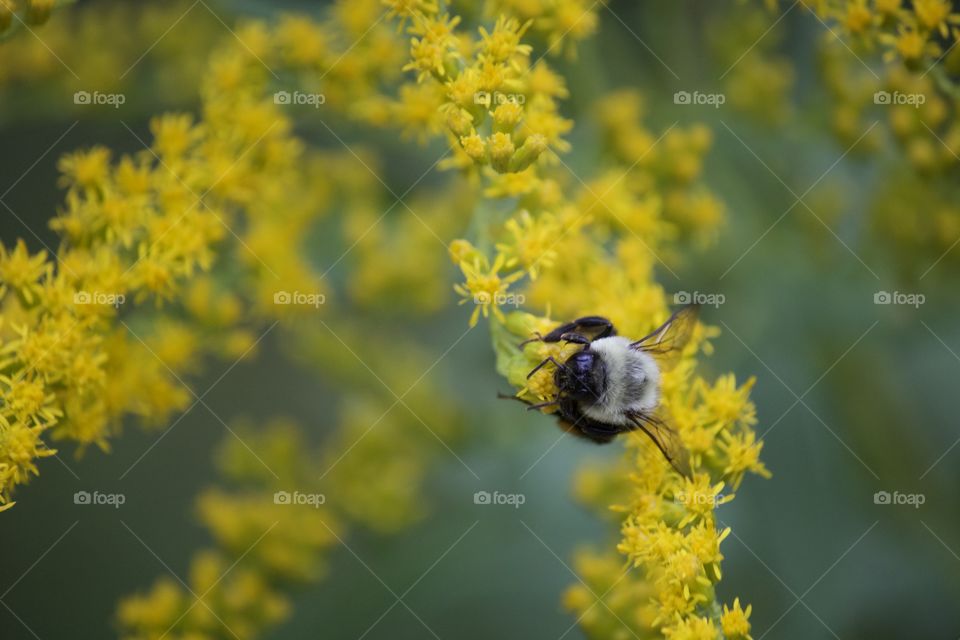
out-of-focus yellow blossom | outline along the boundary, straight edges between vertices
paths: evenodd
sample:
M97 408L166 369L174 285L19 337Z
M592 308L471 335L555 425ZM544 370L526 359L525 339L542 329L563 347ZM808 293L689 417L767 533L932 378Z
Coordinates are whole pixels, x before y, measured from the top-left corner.
M900 2L881 2L875 4L876 19L861 37L885 48L884 64L872 72L864 68L837 37L824 37L820 49L820 68L832 102L831 125L836 136L856 154L866 158L869 151L889 159L882 169L888 173L872 202L870 226L887 242L899 247L894 253L901 269L921 272L935 262L952 263L955 259L948 250L956 240L960 210L953 204L957 199L956 173L960 163L960 128L956 106L957 85L954 79L952 50L960 28L960 14L952 13L949 3L937 0L907 4ZM816 9L828 21L843 2L826 2ZM870 50L857 53L866 60Z
M29 25L39 25L45 23L49 18L52 11L59 5L67 4L70 0L3 0L0 4L0 36L17 22Z
M820 0L810 4L813 11L820 15L822 19L835 21L843 31L855 37L865 47L879 45L886 49L888 60L898 57L908 65L921 69L921 63L926 62L922 69L932 66L950 49L960 34L960 13L953 12L951 3L946 0L915 0L910 7L902 6L900 1L886 0L870 4L863 0Z
M83 100L83 93L121 94L125 97L121 108L125 119L132 122L150 104L174 105L196 100L196 88L206 65L206 53L224 34L222 24L208 11L190 12L191 4L183 1L132 4L116 0L96 3L76 3L71 0L3 0L0 8L0 112L25 120L55 114L61 117L66 111L94 118L102 117L115 108ZM57 98L41 101L24 99L24 83L30 83L32 89L42 90ZM56 13L39 30L31 20L46 18L52 5ZM25 25L38 33L36 38L26 32ZM16 17L7 12L12 5L18 12ZM156 43L146 52L144 43ZM190 19L180 20L189 11ZM3 24L9 22L5 34Z
M770 125L782 125L792 114L791 94L795 81L795 74L790 58L777 52L784 39L786 27L779 19L779 12L748 4L717 17L720 23L708 33L708 40L716 56L724 94L727 99L726 105L747 113L755 120ZM771 7L776 8L776 0Z
M497 249L507 258L505 265L508 269L518 265L524 268L531 279L536 279L539 269L552 267L557 259L557 255L554 246L559 230L559 226L554 216L544 212L536 221L527 210L522 210L518 219L514 217L503 226L509 234L509 238L506 242L497 245Z

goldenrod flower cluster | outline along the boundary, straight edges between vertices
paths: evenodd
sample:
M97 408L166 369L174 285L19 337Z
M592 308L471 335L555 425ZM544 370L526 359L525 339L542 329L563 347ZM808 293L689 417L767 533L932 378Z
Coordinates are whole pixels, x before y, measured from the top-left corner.
M557 168L535 165L514 175L489 175L485 193L491 198L513 198L514 213L502 222L488 221L476 244L461 239L450 245L451 258L463 271L465 281L455 287L464 304L474 304L470 324L489 316L499 372L518 389L517 397L530 403L553 399L557 389L549 366L526 378L536 365L549 356L562 361L581 346L567 343L520 342L546 333L564 321L586 314L609 317L622 335L642 337L669 316L668 294L654 277L658 260L673 260L683 238L709 239L723 219L722 205L698 180L712 133L701 125L671 128L658 136L641 126L642 98L628 91L600 99L595 109L609 163L571 190ZM761 447L754 434L755 410L748 397L753 380L738 385L731 374L710 381L696 374L697 353L708 352L713 329L699 324L680 361L664 375L661 415L675 430L689 454L690 477L681 476L643 434L627 436L624 465L592 479L593 486L606 488L590 495L590 501L611 506L621 513L619 550L633 567L623 576L622 564L606 555L583 555L578 567L591 580L613 587L609 605L598 608L591 590L574 586L565 600L591 637L627 637L626 631L645 637L700 639L749 637L749 613L737 601L725 608L718 605L714 586L720 579L721 543L730 531L718 524L714 509L730 500L746 473L769 475L759 458ZM513 306L551 311L546 314L509 309Z
M256 635L288 615L287 587L322 576L324 554L350 522L393 531L422 515L417 489L437 444L453 435L454 414L429 385L407 388L411 364L429 371L430 359L363 332L347 314L305 323L300 305L276 304L280 290L335 296L308 256L304 241L320 217L342 206L343 237L360 245L344 296L373 315L388 294L408 285L417 293L399 296L413 314L429 311L443 304L439 265L422 256L438 236L465 277L455 290L472 309L469 324L489 316L499 370L526 400L549 398L555 390L547 370L527 381L528 371L548 354L563 358L569 346L519 342L575 316L598 313L611 318L622 334L642 336L669 314L667 292L654 275L658 264L677 264L685 250L711 239L724 218L723 204L699 179L712 132L702 125L674 126L656 134L642 124L643 100L636 92L613 93L594 104L602 164L582 179L562 158L573 122L560 115L558 102L569 94L564 79L533 53L537 37L547 49L567 50L595 29L598 5L580 0L488 3L489 20L468 30L446 3L425 0L339 1L322 22L298 16L240 25L235 41L214 53L204 74L200 115L169 114L152 119L148 149L117 158L103 146L69 154L60 161L66 203L52 224L64 240L56 256L30 253L22 243L0 249L3 410L0 416L0 500L9 506L10 491L34 472L50 436L105 446L122 416L132 414L160 422L192 399L179 379L196 371L204 353L240 358L255 346L258 329L274 319L285 319L294 354L330 372L349 389L330 450L310 457L296 429L280 424L242 437L251 447L234 444L220 460L232 488L207 491L197 503L217 548L196 554L186 586L167 580L121 604L119 618L127 638L206 638ZM715 595L725 531L714 514L748 472L764 475L749 388L728 374L711 381L697 375L697 355L708 352L713 329L699 324L687 351L665 375L662 411L689 451L690 478L678 475L643 436L627 436L624 464L578 492L621 513L619 550L632 568L619 585L610 553L577 563L587 580L613 584L610 609L628 608L631 629L676 638L748 637L750 607L720 606ZM365 172L376 163L361 148L327 155L311 151L293 132L293 113L324 123L327 113L284 97L298 91L333 115L400 130L422 140L445 135L452 155L444 164L475 180L423 200L427 217L373 231L381 204ZM592 603L574 588L565 600L591 635L604 638L611 621L604 612L587 617ZM343 500L319 507L282 504L275 493L316 487ZM450 242L472 211L475 237ZM357 451L341 460L338 452L349 445ZM345 169L345 158L357 160L361 169ZM381 20L385 13L407 33ZM409 416L389 413L399 403Z
M36 471L34 458L50 454L40 436L49 430L53 437L104 447L122 415L135 414L159 423L191 399L176 379L196 362L199 340L207 331L206 350L238 357L251 348L255 336L236 326L243 304L228 292L208 297L211 281L198 281L196 276L210 270L216 258L214 246L231 232L242 207L255 217L287 202L290 193L282 190L296 185L298 147L289 137L289 126L275 104L237 94L225 101L212 94L202 124L185 115L170 114L152 120L152 147L112 163L110 151L100 146L66 155L59 164L67 192L64 208L52 223L65 242L55 258L43 252L30 256L23 243L0 251L0 269L5 375L0 468L4 469L0 501L8 502L11 490ZM276 245L272 251L237 256L241 264L270 260L268 268L290 288L313 281L302 262ZM184 330L185 322L175 318L121 318L144 303L157 308L177 300L191 319L192 331ZM285 232L296 238L296 207L286 216L273 216L262 228L276 242ZM273 291L264 291L261 298L272 300ZM250 230L262 230L251 221Z
M559 115L557 99L568 95L563 82L544 62L531 60L532 47L521 42L531 23L501 14L491 29L480 26L476 35L458 31L460 17L442 13L430 6L410 12L408 32L411 36L410 61L403 69L417 74L417 85L405 85L400 92L402 105L414 99L421 101L420 109L430 113L430 120L422 123L436 131L439 123L432 119L439 113L456 154L453 164L460 166L488 166L498 173L515 173L525 169L538 160L548 148L563 152L570 147L562 137L573 124Z

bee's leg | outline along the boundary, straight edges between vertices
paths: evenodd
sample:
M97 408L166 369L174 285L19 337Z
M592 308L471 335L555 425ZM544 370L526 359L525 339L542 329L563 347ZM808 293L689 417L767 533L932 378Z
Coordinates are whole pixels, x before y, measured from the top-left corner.
M556 342L562 340L565 334L574 333L581 333L598 331L593 339L602 338L617 334L611 321L606 318L598 316L585 316L574 321L560 326L555 329L542 338L544 342Z
M544 366L548 363L553 363L556 367L561 368L565 367L552 356L549 356L537 365L533 370L528 373L527 378L528 379L531 377Z
M565 333L561 336L561 340L571 343L583 344L584 345L589 345L591 341L586 337L580 334L572 332L567 332L569 333Z
M535 404L528 403L527 411L532 410L539 409L550 406L559 405L561 401L556 399L555 400L543 402Z
M527 405L531 405L532 404L528 401L515 395L505 394L499 391L497 394L498 399L510 399L518 401Z
M527 405L527 410L531 410L540 409L549 406L560 404L560 400L556 399L551 401L543 402L535 404L529 401L514 395L510 395L498 392L496 396L500 399L510 399L515 400Z
M528 339L523 341L518 345L518 349L522 349L525 345L531 342L542 341L544 340L543 336L538 332L534 332L534 337Z

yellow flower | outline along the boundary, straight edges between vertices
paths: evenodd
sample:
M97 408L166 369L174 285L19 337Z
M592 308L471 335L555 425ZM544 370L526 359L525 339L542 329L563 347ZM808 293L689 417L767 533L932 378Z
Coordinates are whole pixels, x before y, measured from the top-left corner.
M932 31L939 30L945 37L948 33L947 20L951 15L951 3L946 0L914 0L913 7L915 13L921 26Z
M506 321L498 306L508 302L506 293L510 285L523 277L523 271L517 271L502 277L498 274L505 265L506 257L499 253L490 269L483 269L480 259L475 259L473 263L461 262L460 267L466 278L465 282L454 286L455 291L463 297L460 304L471 302L476 306L470 318L470 327L475 326L482 311L483 317L488 318L491 308L495 317L502 322Z
M923 54L926 48L926 37L917 31L910 29L902 28L895 40L895 46L900 55L906 60L914 60L920 58Z
M419 14L430 14L435 13L438 9L437 4L429 0L381 0L383 4L389 8L388 17L397 17L401 18L400 27L404 25L406 20Z
M154 139L152 147L163 160L168 163L178 161L188 149L201 137L202 133L193 127L192 117L188 114L167 114L160 117L152 119L150 123L150 129Z
M481 163L485 162L487 158L487 152L486 141L477 134L461 137L460 143L465 153L476 162Z
M439 79L447 75L446 63L457 47L458 41L454 34L454 30L461 20L459 16L452 17L448 15L435 16L418 13L414 15L414 23L409 31L417 37L412 38L410 52L412 61L403 67L403 71L414 70L418 72L418 82L422 82L433 74Z
M735 598L733 607L729 607L724 605L721 617L721 628L725 637L729 640L736 640L741 639L748 640L752 640L750 633L751 627L749 620L752 610L752 606L748 605L746 609L742 609L738 598Z
M75 186L86 189L90 189L100 186L106 182L109 172L110 150L101 146L96 146L87 151L80 151L65 155L58 163L58 168L63 174L60 183L68 187Z
M22 240L18 240L13 251L8 251L5 246L0 245L0 296L9 286L21 294L29 305L36 301L36 292L39 281L43 278L47 271L47 254L42 251L33 256L29 255L26 245Z
M280 48L286 58L291 64L304 66L320 64L329 53L330 36L324 28L305 16L291 15L285 15L280 18L276 33Z
M664 636L670 640L717 640L719 636L717 628L712 621L702 617L697 616L685 619L672 626L664 628Z
M521 38L531 24L530 21L522 25L518 20L501 15L498 19L492 32L488 32L483 26L479 28L481 36L480 51L480 56L492 62L501 63L507 62L518 56L528 56L533 48L529 45L521 44Z
M505 265L509 268L519 264L524 268L532 280L536 279L541 269L553 267L557 257L556 246L560 231L553 216L547 213L542 214L535 220L528 210L523 210L518 218L509 219L503 228L512 236L509 242L497 244L497 250L506 257Z
M488 140L491 161L491 165L498 171L503 172L508 171L510 162L515 150L510 134L498 132L492 135Z
M871 23L873 19L870 9L866 5L865 0L859 0L849 3L844 21L844 25L851 33L859 33L866 29Z
M12 489L19 484L25 483L31 475L38 475L38 470L35 461L40 458L55 455L56 451L48 448L41 438L42 428L38 427L30 427L17 424L0 426L0 486L0 504L9 503Z

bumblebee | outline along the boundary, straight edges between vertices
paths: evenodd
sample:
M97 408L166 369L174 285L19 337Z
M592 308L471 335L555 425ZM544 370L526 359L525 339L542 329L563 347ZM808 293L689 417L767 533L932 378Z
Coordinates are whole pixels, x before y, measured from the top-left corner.
M560 326L543 336L538 335L520 345L533 341L577 343L583 347L562 362L551 356L539 363L528 375L528 379L544 367L552 364L557 392L553 400L529 406L530 410L556 406L555 414L562 429L599 444L609 443L621 433L639 430L649 437L668 461L682 473L687 463L677 434L655 414L660 402L662 370L665 360L680 353L689 340L698 315L698 306L692 305L679 309L665 322L648 335L637 340L618 335L612 321L600 316L586 316Z

